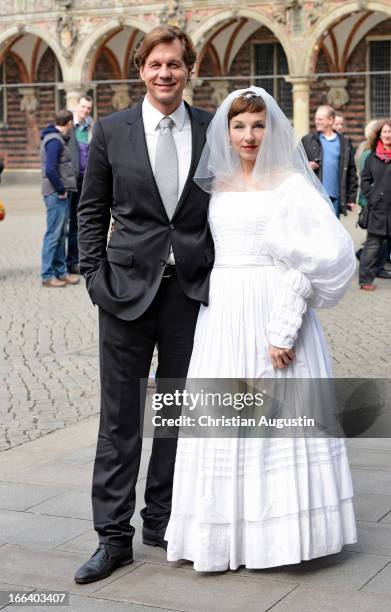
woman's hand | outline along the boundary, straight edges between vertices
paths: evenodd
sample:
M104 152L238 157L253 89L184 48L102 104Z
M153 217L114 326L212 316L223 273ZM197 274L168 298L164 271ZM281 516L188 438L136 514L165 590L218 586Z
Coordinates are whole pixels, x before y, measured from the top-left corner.
M286 367L290 365L290 364L294 358L294 349L281 348L273 346L274 345L269 345L269 354L274 368L281 369Z

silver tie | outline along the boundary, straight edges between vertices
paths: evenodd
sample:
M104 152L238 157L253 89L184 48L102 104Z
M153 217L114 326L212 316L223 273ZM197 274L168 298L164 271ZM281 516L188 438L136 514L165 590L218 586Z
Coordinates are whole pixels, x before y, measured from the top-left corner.
M175 211L178 201L178 160L176 147L172 133L172 128L175 122L169 117L163 117L159 124L160 132L157 144L155 163L155 178L168 218L171 219Z

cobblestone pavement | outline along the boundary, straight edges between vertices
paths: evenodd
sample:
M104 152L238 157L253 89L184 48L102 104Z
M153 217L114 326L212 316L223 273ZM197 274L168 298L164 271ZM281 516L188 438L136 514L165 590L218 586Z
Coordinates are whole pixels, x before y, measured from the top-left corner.
M1 199L6 203L7 217L0 225L0 336L2 340L0 348L0 452L96 414L99 408L97 333L97 311L89 300L83 282L78 286L55 290L41 288L39 276L40 254L45 222L44 209L38 186L2 186ZM391 281L378 280L378 291L372 294L359 291L355 282L343 301L335 309L319 312L332 354L335 376L370 377L386 377L391 370L391 327L387 322L387 313L391 313ZM364 232L354 227L354 219L352 214L345 222L358 245L364 236Z

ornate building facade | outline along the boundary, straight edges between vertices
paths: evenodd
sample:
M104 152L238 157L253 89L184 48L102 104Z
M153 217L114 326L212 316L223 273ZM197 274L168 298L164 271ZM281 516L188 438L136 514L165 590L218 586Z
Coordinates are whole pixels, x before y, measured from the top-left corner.
M198 52L198 59L187 98L199 106L213 110L229 91L252 83L261 85L276 97L300 135L308 131L315 108L319 103L330 103L346 117L349 135L356 141L361 140L365 123L373 118L391 116L391 0L310 0L171 0L164 3L135 0L0 0L0 153L10 169L39 168L39 130L50 121L55 110L64 107L73 108L80 92L90 91L95 100L95 116L102 116L127 107L141 98L144 88L133 65L134 50L145 33L161 22L170 23L184 27L192 37Z

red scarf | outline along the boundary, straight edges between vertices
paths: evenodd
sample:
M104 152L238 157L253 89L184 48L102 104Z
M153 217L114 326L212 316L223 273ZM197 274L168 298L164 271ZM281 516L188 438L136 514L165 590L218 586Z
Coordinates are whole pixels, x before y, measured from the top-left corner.
M391 162L391 150L386 150L380 138L377 143L376 150L376 156L384 162L387 163Z

